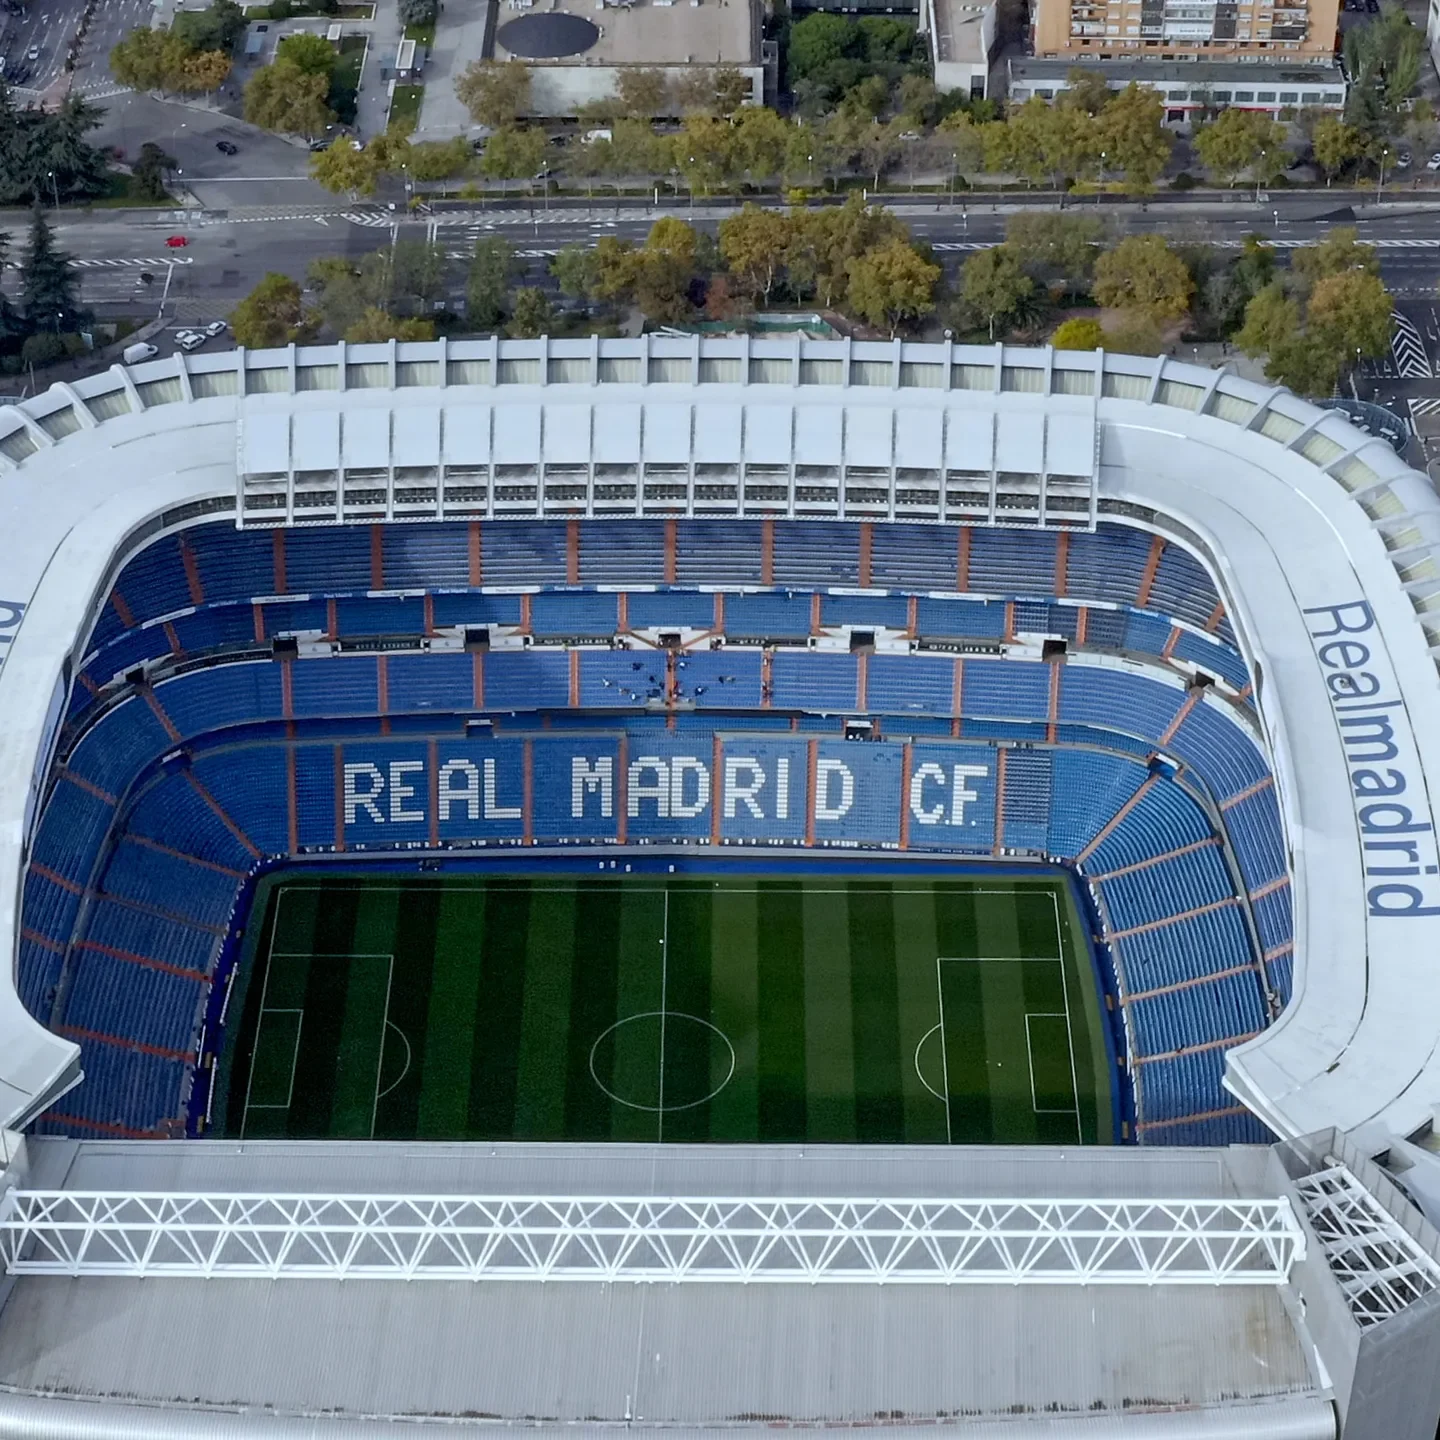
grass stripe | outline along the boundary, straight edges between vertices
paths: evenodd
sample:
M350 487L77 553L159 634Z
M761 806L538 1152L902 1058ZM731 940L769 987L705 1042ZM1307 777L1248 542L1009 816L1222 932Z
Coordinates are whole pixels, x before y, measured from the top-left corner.
M576 897L573 891L556 891L530 907L526 947L515 1109L512 1132L517 1139L560 1139L565 1133L566 1060L571 1014L571 957L575 944Z
M725 1033L735 1051L735 1075L710 1104L710 1136L718 1140L760 1136L760 1111L759 1060L760 1056L759 901L753 893L731 886L712 886L710 1020ZM795 1107L803 1121L803 1092Z
M854 1041L854 1001L851 983L849 900L845 894L817 893L820 887L808 886L803 891L803 955L805 978L805 1076L807 1099L807 1138L816 1141L846 1142L856 1140L856 1083Z
M758 1075L758 1137L767 1141L797 1141L807 1139L807 1075L806 1034L807 1014L804 967L801 887L796 881L765 881L758 886L756 898Z
M620 915L615 1019L618 1023L610 1047L611 1058L609 1086L613 1096L622 1097L612 1102L611 1137L618 1140L655 1141L661 1132L656 1111L635 1107L656 1105L660 1099L661 1026L657 1012L662 1011L662 938L664 934L665 895L653 889L625 886Z
M402 891L391 945L395 958L390 990L389 1017L392 1027L387 1033L381 1075L382 1094L376 1108L376 1137L400 1140L414 1137L418 1133L425 1068L429 1007L437 949L437 933L442 891L436 884L423 884Z
M344 974L344 1012L340 1029L329 1134L337 1138L367 1138L374 1130L390 993L393 982L393 950L397 925L399 892L375 889L360 892L348 954L337 947L332 960L326 961L323 950L312 961L312 977L330 966ZM306 1027L313 1021L307 1004Z
M481 937L480 981L473 1019L475 1035L469 1095L468 1132L475 1138L510 1138L513 1132L518 1079L520 1035L531 895L530 884L508 884L504 889L493 889L487 897L485 928Z
M603 1141L611 1136L612 1102L599 1088L591 1072L591 1053L600 1033L616 1019L620 938L620 891L613 882L593 882L579 886L576 897L575 944L571 962L571 989L572 1021L567 1036L565 1125L568 1138Z
M884 1141L904 1132L896 967L897 963L893 885L858 881L849 887L848 910L855 1135L860 1141Z
M923 1084L916 1063L916 1048L928 1034L920 1060L933 1091L944 1096L944 1082L939 1031L939 1011L935 958L940 952L936 920L937 896L933 887L920 895L893 895L900 1085L903 1108L903 1137L906 1143L943 1143L946 1139L945 1102Z
M711 1019L712 933L712 888L706 885L678 884L670 889L666 952L666 1004L669 1015L665 1035L664 1070L665 1112L662 1136L667 1143L709 1140L711 1135L708 1095L724 1080L729 1067L729 1051L724 1042L695 1020Z
M488 896L484 888L445 887L440 893L435 929L435 947L424 1044L425 1061L419 1107L418 1136L427 1139L456 1139L467 1137L470 1087L475 1033L471 1021L476 1009L480 977L479 952L488 912Z

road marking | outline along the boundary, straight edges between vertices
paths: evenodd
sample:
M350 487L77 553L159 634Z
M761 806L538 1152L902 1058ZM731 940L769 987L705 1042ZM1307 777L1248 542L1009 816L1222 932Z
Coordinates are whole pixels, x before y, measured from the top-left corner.
M1419 330L1408 317L1397 311L1392 311L1392 319L1395 327L1392 335L1391 348L1398 373L1402 378L1434 378L1434 373Z

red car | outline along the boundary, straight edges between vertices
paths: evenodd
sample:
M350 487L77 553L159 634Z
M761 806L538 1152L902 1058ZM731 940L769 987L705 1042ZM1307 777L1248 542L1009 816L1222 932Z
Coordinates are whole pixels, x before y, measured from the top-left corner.
M188 238L182 235L172 235L165 240L165 246L172 248L181 248L188 245Z

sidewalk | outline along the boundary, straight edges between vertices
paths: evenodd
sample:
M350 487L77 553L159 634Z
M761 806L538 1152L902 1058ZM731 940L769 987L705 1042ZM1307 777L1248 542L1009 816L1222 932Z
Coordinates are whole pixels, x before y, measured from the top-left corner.
M369 38L369 47L366 54L357 97L356 132L363 142L383 133L387 127L390 103L390 79L404 33L397 0L375 0L374 20L362 25Z

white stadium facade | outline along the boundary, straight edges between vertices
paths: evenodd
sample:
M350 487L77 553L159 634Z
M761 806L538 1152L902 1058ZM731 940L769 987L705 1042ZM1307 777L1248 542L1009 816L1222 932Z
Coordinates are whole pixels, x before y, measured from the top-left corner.
M1002 347L652 338L320 347L168 358L66 384L0 411L0 916L11 957L0 990L0 1437L380 1436L518 1426L539 1430L845 1428L987 1436L1427 1437L1440 1423L1440 1019L1431 972L1440 956L1440 857L1431 777L1440 777L1440 499L1385 443L1287 392L1168 360ZM1160 1055L1132 1025L1136 994L1119 981L1119 1071L1156 1076L1177 1057L1213 1056L1216 1093L1162 1114L1159 1085L1134 1083L1125 1144L1104 1148L455 1144L215 1140L84 1109L98 1022L48 1025L73 935L45 929L38 876L83 917L93 894L36 850L83 679L105 699L152 695L153 654L98 677L87 669L104 612L173 638L187 607L126 618L115 579L133 558L203 527L274 533L277 580L287 537L306 530L468 527L473 583L481 540L511 526L661 527L670 581L676 536L754 523L765 552L753 589L776 585L775 527L857 536L858 569L835 594L872 594L885 532L1047 534L1046 604L1072 605L1087 536L1135 556L1135 611L1153 604L1163 551L1218 597L1210 617L1166 621L1148 661L1096 616L1055 632L1025 627L1033 588L1010 593L987 656L1153 678L1181 708L1137 752L1153 770L1189 714L1221 716L1261 757L1210 808L1218 830L1262 789L1275 797L1281 874L1237 889L1178 918L1228 906L1263 982L1262 1020ZM349 823L409 818L391 765L389 811L353 787L325 801L342 851ZM941 815L907 745L895 850ZM1013 862L1053 860L1042 837L1023 844L998 791L984 853ZM194 1108L205 996L194 1035L159 1058L185 1077L154 1114ZM935 597L998 598L950 538L961 580L911 585L910 614ZM877 654L914 649L914 621L864 633ZM1064 696L1054 678L1038 743L1065 741ZM1266 899L1289 895L1285 938L1267 940ZM1221 640L1238 655L1229 677L1195 656ZM409 596L377 560L371 594ZM1183 998L1207 991L1199 973L1159 988ZM289 857L299 856L292 761ZM426 608L426 647L450 642ZM812 650L856 639L816 628ZM536 589L513 567L497 590ZM75 786L116 805L94 777Z

